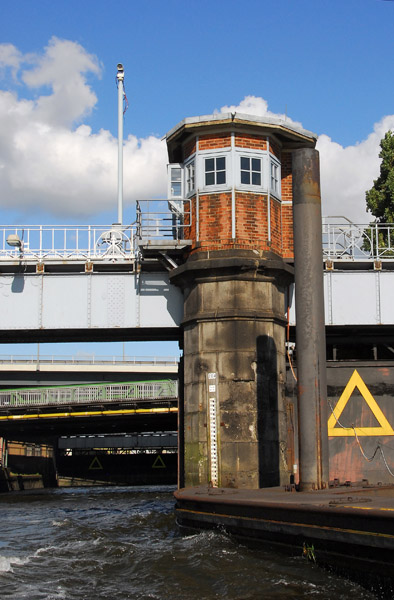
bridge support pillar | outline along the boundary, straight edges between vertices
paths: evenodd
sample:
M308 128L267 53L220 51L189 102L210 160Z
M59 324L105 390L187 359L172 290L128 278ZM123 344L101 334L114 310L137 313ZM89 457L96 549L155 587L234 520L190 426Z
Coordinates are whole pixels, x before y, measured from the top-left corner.
M284 402L285 364L285 291L292 278L292 269L278 257L269 253L237 249L197 253L190 256L186 263L173 272L170 280L184 290L184 465L186 486L205 484L239 488L255 488L289 483L289 475L286 462L286 412Z
M255 488L288 483L293 465L288 465L287 439L288 435L284 400L285 358L285 291L292 278L293 269L285 262L293 260L293 223L292 210L293 188L293 153L300 148L314 148L317 139L312 133L281 121L233 113L185 119L167 134L169 161L171 210L183 214L181 232L189 242L187 261L172 272L169 279L184 291L184 411L185 485L209 484L226 487Z

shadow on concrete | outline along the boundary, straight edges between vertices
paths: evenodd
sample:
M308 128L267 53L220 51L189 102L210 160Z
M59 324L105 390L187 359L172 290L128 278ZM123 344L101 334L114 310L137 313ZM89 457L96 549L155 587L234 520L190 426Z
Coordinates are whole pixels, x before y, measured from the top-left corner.
M257 341L257 411L259 450L259 487L266 487L278 486L280 482L279 459L278 391L277 370L277 353L275 341L270 336L258 336Z

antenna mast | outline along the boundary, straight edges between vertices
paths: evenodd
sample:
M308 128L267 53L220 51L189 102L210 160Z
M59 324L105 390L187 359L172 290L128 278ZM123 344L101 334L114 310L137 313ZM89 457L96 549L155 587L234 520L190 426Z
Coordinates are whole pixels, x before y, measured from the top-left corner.
M117 66L117 76L116 74L118 91L118 223L122 225L123 219L123 110L124 88L124 70L123 66L120 62Z

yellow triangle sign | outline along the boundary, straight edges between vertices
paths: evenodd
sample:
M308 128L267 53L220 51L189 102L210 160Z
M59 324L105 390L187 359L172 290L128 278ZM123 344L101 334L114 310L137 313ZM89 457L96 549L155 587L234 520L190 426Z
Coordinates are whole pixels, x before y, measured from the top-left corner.
M90 464L90 465L88 468L88 470L101 470L103 469L102 465L97 456L95 456Z
M328 436L385 436L394 436L394 431L376 401L371 394L359 373L355 369L336 405L328 421ZM379 423L380 427L342 427L337 423L340 419L342 413L356 387L368 405L374 416Z
M162 455L157 455L157 456L153 464L152 463L152 468L160 469L161 468L166 468L166 466L161 456Z

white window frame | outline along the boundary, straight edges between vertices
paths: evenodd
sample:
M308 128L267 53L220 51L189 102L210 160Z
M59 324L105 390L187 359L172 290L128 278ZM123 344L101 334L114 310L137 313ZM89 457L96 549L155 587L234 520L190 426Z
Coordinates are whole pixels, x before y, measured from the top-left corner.
M269 186L270 194L280 199L281 197L281 166L279 162L270 155L269 166ZM275 175L273 178L273 169L275 171ZM273 181L275 181L275 185L273 187Z
M186 161L184 165L184 183L185 197L188 197L194 194L196 190L196 159L195 155Z
M227 183L227 165L226 156L218 156L214 157L205 157L204 162L204 187L216 187L228 184ZM208 161L213 162L213 168L208 170L207 169L207 165ZM207 176L213 176L214 181L210 183L207 182ZM220 178L224 177L224 181L217 181L220 174ZM218 165L219 160L222 164Z
M236 189L262 192L266 191L267 187L266 160L267 152L265 151L259 151L248 149L244 149L236 148L235 151L236 179ZM256 159L260 160L261 172L260 170L261 180L260 185L249 184L241 182L241 158ZM251 169L249 173L252 173Z
M167 174L168 184L167 195L168 199L180 199L184 197L184 168L182 164L178 163L169 163L167 169ZM173 189L172 184L173 183L172 172L173 169L180 169L180 195L173 193Z
M196 178L195 180L198 186L198 189L208 193L227 190L231 189L232 185L232 171L231 167L232 163L231 158L231 148L224 149L200 151L196 160ZM225 183L221 184L211 184L206 185L205 180L205 164L206 159L216 159L218 158L225 158Z

